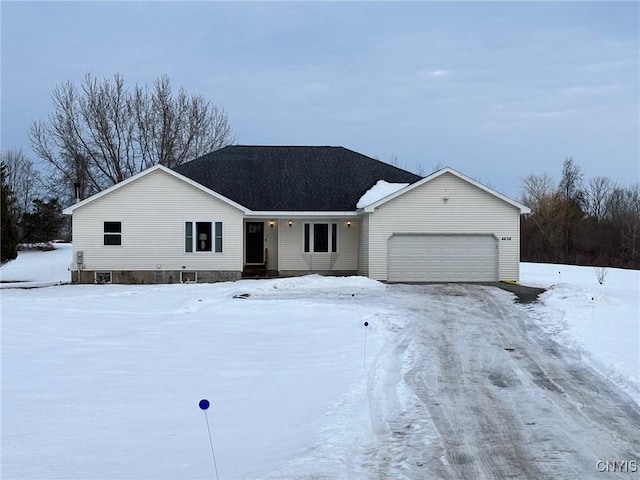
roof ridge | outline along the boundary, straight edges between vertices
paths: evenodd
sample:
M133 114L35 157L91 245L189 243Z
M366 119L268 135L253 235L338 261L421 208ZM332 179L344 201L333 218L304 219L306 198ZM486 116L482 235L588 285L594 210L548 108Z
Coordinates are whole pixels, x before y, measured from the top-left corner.
M342 146L328 145L291 145L279 144L275 145L263 144L236 144L234 145L228 145L222 148L231 147L254 148L346 148Z

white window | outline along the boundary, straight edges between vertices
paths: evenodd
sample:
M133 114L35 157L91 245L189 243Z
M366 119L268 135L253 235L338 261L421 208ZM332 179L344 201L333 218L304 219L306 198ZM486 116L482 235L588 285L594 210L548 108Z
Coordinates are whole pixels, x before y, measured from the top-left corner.
M329 253L327 252L337 253L338 239L338 225L335 223L304 223L304 230L303 251L306 253Z
M223 222L185 222L185 252L189 253L194 252L212 252L219 253L223 252Z
M104 224L104 245L122 245L122 226L121 222L105 221Z

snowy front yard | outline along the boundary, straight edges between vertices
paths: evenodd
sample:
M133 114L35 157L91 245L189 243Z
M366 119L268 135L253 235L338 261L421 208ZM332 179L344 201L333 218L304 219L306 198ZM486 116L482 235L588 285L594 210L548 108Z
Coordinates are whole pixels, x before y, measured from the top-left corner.
M399 305L398 289L362 277L332 278L309 276L302 278L210 284L138 286L83 286L67 285L28 289L2 289L2 479L176 479L215 478L205 419L197 404L204 397L212 402L208 413L220 478L311 478L312 473L331 478L368 478L367 451L379 450L376 420L398 409L415 418L421 412L411 409L413 394L397 386L403 382L393 372L406 371L405 358L394 345L415 319L411 303L420 301L420 308L459 318L472 317L468 297L453 292L444 299L436 288L431 297L416 289L414 294L400 289L406 304ZM597 283L591 268L523 264L523 284L551 287L540 303L524 307L546 336L576 351L585 363L608 376L640 405L639 383L640 359L639 271L610 270L604 286ZM68 276L69 249L63 246L56 252L22 254L0 270L3 281L58 282ZM432 425L422 430L421 445L433 439ZM501 291L498 300L510 302L509 295ZM409 461L405 454L398 471ZM398 398L386 398L392 391Z
M378 312L356 307L350 294L369 295L385 287L365 279L333 279L323 285L319 277L269 283L252 281L203 285L143 286L67 286L28 290L3 290L3 478L211 478L213 469L205 422L197 402L204 397L213 403L209 413L220 474L225 478L253 478L274 468L314 442L322 419L338 402L347 403L349 394L364 382L364 322ZM297 300L271 299L271 290L293 289L304 294ZM367 340L374 355L381 337L373 326ZM248 299L232 298L242 292L252 295Z

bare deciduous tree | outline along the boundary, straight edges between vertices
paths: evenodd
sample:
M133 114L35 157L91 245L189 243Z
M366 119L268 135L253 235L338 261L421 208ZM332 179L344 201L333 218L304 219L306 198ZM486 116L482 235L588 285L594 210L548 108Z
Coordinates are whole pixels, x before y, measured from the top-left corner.
M41 195L42 187L42 182L40 173L35 167L33 161L29 158L19 149L13 149L0 153L0 163L5 165L5 175L4 180L7 186L13 195L15 212L13 212L19 220L22 216L30 210L33 199Z
M155 81L153 90L136 86L134 94L134 109L141 148L141 158L145 168L160 163L171 168L200 155L218 149L235 141L225 112L212 105L201 95L188 95L182 87L174 97L168 77L163 76Z
M117 73L112 79L99 80L88 73L78 88L72 81L57 86L52 93L53 111L47 121L37 121L32 124L29 134L32 149L52 168L51 182L66 188L65 192L58 191L61 198L67 197L78 188L81 196L90 195L119 182L151 166L159 163L171 168L191 159L235 142L227 114L200 95L190 95L182 88L174 96L167 76L158 77L152 88L136 85L132 92L125 87L123 77Z
M561 257L565 257L569 250L573 222L576 216L581 216L575 202L567 199L563 189L555 187L552 177L545 173L541 175L529 175L522 180L522 203L530 207L532 211L531 216L523 224L528 237L535 238L535 242L528 240L527 244L535 253L536 261L554 261ZM567 166L572 167L573 163L571 159L565 160L563 172L565 172ZM573 194L577 184L574 180L567 188ZM562 185L567 178L563 175Z
M583 209L584 201L584 193L582 189L582 174L578 165L570 157L565 159L563 163L561 179L558 186L558 194L562 202L560 211L564 234L564 248L565 256L568 260L570 255L574 253L578 226L584 215Z
M414 173L422 177L426 176L428 172L426 170L423 163L421 162L417 162L414 169Z
M578 165L577 165L571 157L564 159L561 178L558 188L558 191L562 198L567 201L575 201L579 203L583 201L582 180L583 176Z
M531 208L533 214L540 208L540 206L543 200L551 196L554 190L552 177L545 173L541 175L529 175L522 180L522 191L521 202Z
M388 163L393 166L401 169L405 169L405 163L401 161L398 155L394 154L393 154L390 159Z
M623 262L635 265L640 258L640 184L636 184L626 188L614 188L609 196L607 204L607 218L618 234L618 254Z
M598 222L602 221L606 215L607 199L616 186L608 177L602 176L598 176L589 180L588 185L585 191L585 199L588 215Z
M608 271L605 267L595 267L594 270L595 275L597 280L600 285L603 285L605 281Z

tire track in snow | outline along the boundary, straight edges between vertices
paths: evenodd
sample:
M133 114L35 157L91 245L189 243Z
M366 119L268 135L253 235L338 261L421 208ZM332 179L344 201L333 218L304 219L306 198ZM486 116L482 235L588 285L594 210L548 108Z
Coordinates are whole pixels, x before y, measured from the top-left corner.
M515 305L510 295L493 288L469 285L430 285L426 286L392 286L389 291L398 307L395 313L406 312L407 321L378 357L371 370L369 384L369 400L376 439L364 453L363 462L375 479L398 479L589 478L599 475L595 464L600 460L639 460L640 412L633 401L583 363L579 354L558 345L529 318L526 307ZM609 473L606 478L629 478L628 474Z

